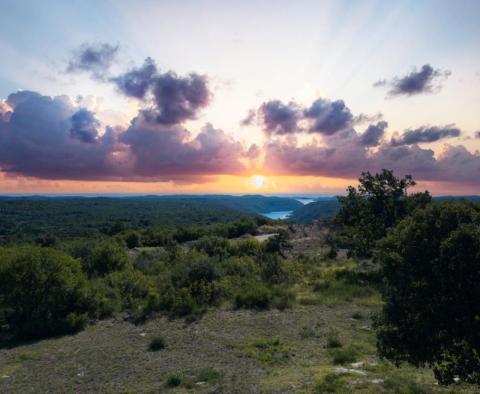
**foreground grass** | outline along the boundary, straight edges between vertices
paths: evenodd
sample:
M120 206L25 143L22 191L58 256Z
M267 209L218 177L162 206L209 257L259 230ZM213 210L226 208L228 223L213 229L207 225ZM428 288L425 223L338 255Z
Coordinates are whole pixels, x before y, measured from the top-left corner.
M293 308L282 311L274 310L259 312L225 309L209 311L200 321L188 324L181 320L155 319L139 326L119 320L103 321L75 335L41 341L0 350L0 391L7 393L70 392L209 392L213 390L236 393L257 392L283 392L315 393L332 392L397 393L450 392L435 384L431 371L414 369L406 366L398 368L378 360L375 355L375 340L368 315L377 307L357 301L310 305L296 304ZM151 340L160 336L166 342L161 351L149 351ZM470 388L454 387L451 392L475 392Z

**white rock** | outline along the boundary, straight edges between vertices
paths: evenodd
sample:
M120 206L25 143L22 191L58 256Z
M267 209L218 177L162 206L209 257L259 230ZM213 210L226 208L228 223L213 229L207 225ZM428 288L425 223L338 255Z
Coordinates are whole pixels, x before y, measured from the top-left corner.
M336 373L352 373L362 375L366 375L366 372L362 370L358 369L349 368L341 367L337 367L335 370Z

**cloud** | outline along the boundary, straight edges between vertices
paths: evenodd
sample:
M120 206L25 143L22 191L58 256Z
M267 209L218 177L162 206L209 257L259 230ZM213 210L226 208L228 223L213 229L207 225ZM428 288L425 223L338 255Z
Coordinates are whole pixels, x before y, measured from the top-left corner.
M388 126L388 123L385 121L381 121L376 124L371 124L360 137L360 142L362 145L371 147L379 145L380 141L384 135L385 130Z
M448 125L443 127L431 126L423 126L419 128L415 129L410 129L404 132L401 136L397 138L393 137L390 143L394 146L407 145L422 143L428 143L437 141L442 139L449 138L458 137L461 133L460 129L457 128L452 125Z
M121 137L121 141L129 146L134 163L133 171L135 175L143 178L172 179L183 176L204 176L222 174L238 174L246 169L241 160L245 155L243 147L240 143L235 141L221 130L214 128L211 124L207 124L193 140L189 131L178 125L167 126L153 122L141 115L133 120L131 125Z
M195 136L180 125L166 125L156 122L142 112L134 119L126 130L110 127L100 130L100 124L92 112L75 106L67 96L50 97L27 91L23 91L8 96L7 104L13 111L8 121L0 122L0 166L2 171L12 176L18 175L43 179L148 181L167 180L192 183L203 182L206 178L220 174L240 174L247 170L245 161L258 154L255 147L248 150L223 131L208 124Z
M256 112L254 109L250 109L245 117L240 121L240 125L245 126L249 126L253 124L254 124L256 117Z
M71 121L72 125L70 129L70 133L71 137L85 143L94 143L98 136L98 132L97 128L100 126L100 122L95 118L94 113L86 109L82 108L75 113L71 117Z
M210 100L210 92L208 86L208 82L207 77L193 73L185 77L180 77L173 72L167 72L156 77L153 82L152 91L156 105L156 114L155 118L158 123L166 125L177 124L189 119L195 119L199 110L207 106Z
M83 44L74 52L72 57L69 62L67 69L67 72L79 72L77 71L89 72L96 79L103 80L107 74L117 55L119 48L118 46L113 46L107 43L98 43L94 44Z
M155 62L150 57L144 60L144 64L139 68L135 68L117 77L110 79L118 88L121 92L127 96L134 97L140 99L144 98L148 90L152 85L154 76L157 74L157 68Z
M480 139L480 130L478 132L477 130L474 134L475 136L475 138Z
M368 148L357 142L360 137L353 129L330 137L321 144L315 141L305 145L299 145L295 139L284 141L277 140L266 143L264 167L266 171L275 174L301 175L335 177L351 179L357 177L360 171L379 171L383 168L392 169L399 175L410 174L416 179L426 181L468 183L480 186L480 152L470 152L462 145L454 146L446 145L439 156L435 158L435 152L430 149L424 149L415 144L394 146L388 143L381 144L375 152L369 152Z
M264 131L271 134L290 134L299 131L298 126L299 117L300 115L298 106L292 102L285 104L278 100L271 100L273 101L264 102L260 107L258 111L258 115L263 125Z
M117 176L122 164L114 159L113 152L117 149L112 129L98 137L95 144L85 143L77 138L72 138L71 129L75 129L74 136L79 131L93 132L87 126L85 115L72 105L68 97L64 96L58 96L53 98L28 91L22 91L8 96L7 103L12 107L13 111L8 122L2 124L0 132L0 166L4 172L46 179L105 179ZM72 118L76 114L75 120L72 124Z
M11 113L11 109L7 103L5 101L1 100L0 101L0 122L6 122L9 120Z
M355 118L342 100L331 101L327 99L320 98L315 101L307 108L301 106L293 101L285 104L279 100L273 100L263 103L256 112L254 110L250 110L246 118L242 121L242 125L248 125L253 124L255 120L259 121L262 125L264 131L271 135L284 135L304 132L317 133L327 135L331 135L351 127L356 122L361 123L371 118L369 116L362 114ZM381 113L374 118L381 117Z
M147 58L141 67L132 69L126 73L110 79L124 95L146 101L150 108L143 115L161 124L166 125L179 124L187 120L196 119L200 110L208 105L212 96L209 87L209 82L206 76L192 73L184 77L178 75L172 71L161 73L157 70L156 64L151 58Z
M390 96L396 96L403 95L410 96L423 93L430 93L441 90L442 82L448 78L452 73L448 70L443 71L438 69L434 69L430 64L424 64L419 71L415 69L408 74L402 77L396 77L389 81L383 79L378 81L373 84L374 87L380 87L388 85L392 88L388 92Z
M319 98L307 109L304 112L305 118L310 120L311 124L309 128L309 132L316 132L327 135L331 135L339 131L350 127L352 123L353 117L349 109L342 100L331 101L326 99Z

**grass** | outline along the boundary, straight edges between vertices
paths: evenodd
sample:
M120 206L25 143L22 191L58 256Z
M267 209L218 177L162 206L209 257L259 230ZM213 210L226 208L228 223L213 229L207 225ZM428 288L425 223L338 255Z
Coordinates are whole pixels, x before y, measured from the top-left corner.
M378 359L375 350L375 333L370 329L372 312L377 311L380 304L378 293L362 284L352 283L336 276L339 269L354 269L352 261L312 265L312 279L294 288L299 300L283 311L273 308L267 310L235 309L228 305L211 309L200 319L188 324L184 320L159 317L148 320L143 325L134 325L121 319L102 321L77 334L30 343L22 343L10 348L0 348L0 392L16 393L55 392L197 392L201 393L214 392L351 393L470 393L479 392L470 386L458 386L448 389L436 385L432 371L403 365L399 368ZM161 351L168 344L168 350Z

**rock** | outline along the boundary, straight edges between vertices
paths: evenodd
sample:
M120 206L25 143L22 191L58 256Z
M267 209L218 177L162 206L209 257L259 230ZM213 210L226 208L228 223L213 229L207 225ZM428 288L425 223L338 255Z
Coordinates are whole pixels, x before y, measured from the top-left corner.
M337 367L334 371L337 373L351 373L361 375L366 375L366 372L363 370L358 369L341 367Z

